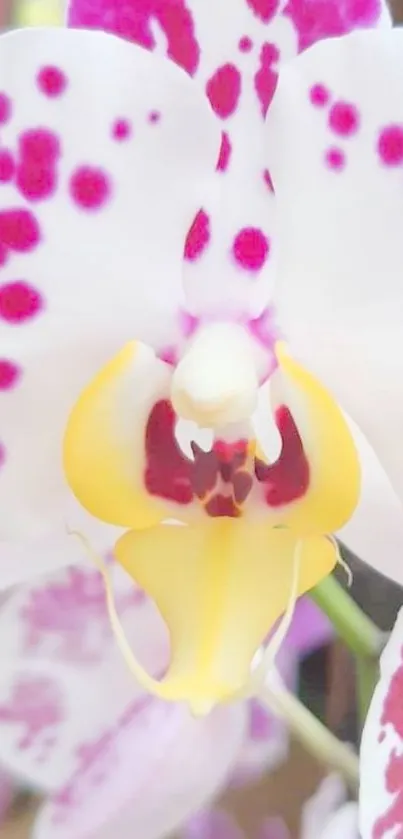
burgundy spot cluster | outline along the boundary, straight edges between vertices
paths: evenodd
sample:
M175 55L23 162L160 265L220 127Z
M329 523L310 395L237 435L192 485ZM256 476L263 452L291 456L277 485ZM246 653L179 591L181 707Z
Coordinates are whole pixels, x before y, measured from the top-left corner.
M170 402L162 399L153 406L147 422L145 440L146 468L144 478L146 489L153 495L187 506L197 498L201 501L207 514L212 517L238 517L242 512L242 507L252 488L254 478L263 485L265 500L270 507L278 507L301 498L307 491L309 484L309 466L297 428L290 412L286 406L281 406L276 413L276 422L282 441L282 449L278 460L273 464L268 465L253 457L249 450L248 441L240 439L232 443L218 440L214 444L212 450L205 452L196 443L192 443L193 461L186 457L181 450L175 438L176 417Z

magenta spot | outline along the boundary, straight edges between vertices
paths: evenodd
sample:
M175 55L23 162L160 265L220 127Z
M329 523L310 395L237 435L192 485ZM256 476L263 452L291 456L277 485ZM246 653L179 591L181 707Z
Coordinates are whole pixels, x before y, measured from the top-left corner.
M175 346L169 346L159 350L158 357L167 364L171 366L176 366L178 359L177 351Z
M36 247L40 240L40 229L37 221L33 213L28 210L22 209L14 209L0 212L0 244L11 250L22 253L31 251Z
M403 160L403 126L395 124L392 124L382 129L379 135L377 146L378 153L381 160L386 166L396 166L402 164Z
M272 65L278 61L279 57L279 52L275 44L265 43L262 47L259 59L260 63L259 68L254 78L255 89L259 100L262 116L265 117L274 94L277 82L277 74Z
M343 170L346 164L346 160L345 153L341 149L333 147L327 150L325 154L325 160L327 165L331 170L335 171L339 171Z
M19 152L23 160L36 160L49 167L55 163L61 152L59 139L55 133L45 128L40 128L29 130L21 134L18 139L19 145Z
M247 0L247 4L255 15L261 20L265 23L267 23L272 20L276 13L279 5L279 0Z
M112 134L115 140L121 141L129 138L131 134L131 127L130 122L126 119L120 118L115 121L112 128Z
M200 50L196 36L192 13L185 0L175 0L171 2L164 0L143 0L139 3L99 3L96 7L91 3L73 2L69 3L69 25L75 27L79 26L91 29L95 28L116 34L151 50L155 48L154 26L156 22L164 34L167 42L167 56L191 75L195 74L199 64Z
M10 361L6 359L0 359L0 390L8 390L12 388L16 384L21 372L19 368L15 363Z
M226 171L228 167L230 159L232 148L230 140L228 135L226 132L222 132L222 137L220 150L218 162L216 167L218 171Z
M37 76L37 82L40 89L46 96L54 98L60 96L65 91L67 84L67 80L66 76L62 70L55 66L46 66L41 68Z
M209 217L204 210L200 210L196 216L192 225L187 235L184 254L186 260L193 261L200 257L207 246L210 239L210 221Z
M237 68L232 64L227 64L218 68L206 85L206 92L214 112L222 119L228 118L235 110L237 106L241 90L241 77Z
M240 51L244 53L247 53L251 51L253 46L253 43L250 37L246 36L243 36L239 41L238 46Z
M274 193L274 188L272 180L270 173L268 169L263 170L263 177L264 181L270 192Z
M16 185L20 192L27 200L34 201L45 200L55 193L57 185L57 178L56 165L60 152L60 143L57 135L46 129L41 128L24 132L19 138L19 150L20 158L16 173Z
M261 230L257 228L249 227L251 228L245 228L239 231L234 240L232 247L232 252L237 263L243 268L250 271L259 271L263 266L269 253L269 242L267 238Z
M302 51L316 42L329 37L343 35L357 28L373 27L378 20L382 10L382 3L378 0L325 0L289 0L282 14L291 19L298 36L298 51Z
M346 137L351 136L358 131L360 121L358 109L350 103L339 101L333 105L329 113L329 127L338 135Z
M5 464L6 458L6 451L4 446L3 446L0 441L0 467L1 467Z
M159 111L154 110L149 113L148 118L148 122L151 124L156 124L160 121L161 117L161 115Z
M34 201L44 200L52 196L56 190L57 182L56 175L53 169L49 169L39 166L35 163L28 163L17 168L16 185L20 192L27 200Z
M4 93L0 93L0 124L4 124L8 122L11 116L12 109L11 105L11 101L9 97Z
M188 338L192 336L200 326L200 319L194 315L186 311L182 310L180 313L180 328L182 333L185 338Z
M75 203L85 210L92 211L96 211L102 208L108 200L110 196L110 182L106 173L100 169L94 168L90 166L80 166L73 174L70 179L70 193Z
M11 181L13 177L15 169L15 165L12 153L6 150L0 150L0 183L7 183Z
M323 107L327 105L329 101L330 97L330 93L326 86L320 83L317 83L310 88L309 95L310 100L312 104L318 107Z
M6 246L0 242L0 267L4 266L7 262L9 254L8 250Z
M12 324L18 324L30 319L37 315L43 309L43 301L38 291L23 281L16 281L7 284L0 287L0 317Z

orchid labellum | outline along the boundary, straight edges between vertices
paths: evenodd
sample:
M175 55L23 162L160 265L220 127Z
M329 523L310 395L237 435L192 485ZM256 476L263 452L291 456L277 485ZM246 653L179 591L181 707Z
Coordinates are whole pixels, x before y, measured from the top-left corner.
M15 560L41 550L56 565L55 550L80 553L81 546L66 530L79 530L95 550L110 537L110 527L120 529L114 549L118 561L155 601L169 629L172 661L162 681L151 678L132 656L131 665L141 683L162 698L185 700L198 710L248 691L252 659L274 624L295 599L332 571L338 555L330 535L347 523L360 499L359 465L350 425L327 389L297 359L288 351L308 318L304 308L296 319L294 293L298 271L283 271L274 292L271 280L275 239L267 228L273 198L262 124L275 86L278 51L268 39L284 38L283 58L296 51L295 8L276 16L265 4L238 1L236 14L222 2L228 25L227 59L217 67L218 52L224 57L224 44L211 37L211 51L200 49L208 15L180 4L169 14L162 2L146 20L142 2L112 27L142 43L141 47L101 31L34 30L3 35L0 46L2 148L0 153L3 205L0 215L2 277L0 288L1 367L0 530L8 556ZM304 88L304 101L319 132L339 130L325 114L334 91L325 87L316 64ZM381 8L371 2L368 13L323 25L318 37L362 25L388 24ZM309 339L322 354L326 316L334 307L330 291L327 306L309 321ZM327 190L341 189L335 144L324 152L323 175ZM321 377L330 379L331 365L349 366L340 353L322 365ZM71 12L71 22L97 26L96 19L81 21L79 4ZM197 74L204 80L206 94L190 76ZM166 53L183 67L144 48ZM276 450L266 444L274 433ZM305 45L316 38L305 31ZM313 271L312 286L321 279Z

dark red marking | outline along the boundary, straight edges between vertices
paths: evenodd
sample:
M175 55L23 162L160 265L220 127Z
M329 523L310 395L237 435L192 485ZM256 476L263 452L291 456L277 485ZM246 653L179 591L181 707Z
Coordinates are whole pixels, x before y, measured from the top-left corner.
M74 27L95 28L114 33L139 44L151 50L155 48L156 44L152 29L152 23L156 20L166 36L168 47L167 55L177 64L184 68L190 75L194 75L199 65L200 50L195 33L192 14L184 0L174 0L168 3L164 0L138 0L134 3L123 3L112 0L104 0L96 4L91 0L72 0L69 9L69 24Z
M111 191L110 181L108 175L102 170L91 166L83 165L76 170L71 176L69 185L70 193L75 203L81 208L87 211L98 211L106 204L109 199Z
M12 111L11 100L3 91L0 95L0 124L4 124L8 122L11 117Z
M218 162L216 167L218 171L226 171L228 167L230 159L232 148L230 140L227 132L222 132L222 137L220 150Z
M279 60L279 52L277 47L273 44L265 43L262 47L259 60L260 60L259 68L254 78L255 89L259 100L262 116L265 117L274 94L276 88L278 73L273 69L273 65Z
M0 287L0 318L2 318L11 324L19 324L36 316L43 309L43 301L38 291L23 281L17 281L6 284Z
M196 216L186 238L184 254L185 259L189 261L194 261L199 258L207 246L210 240L210 218L204 210L200 210Z
M206 84L206 92L213 110L220 118L225 119L233 114L237 106L241 91L241 77L238 69L232 64L228 63L218 68Z
M7 183L11 181L14 175L15 167L14 158L10 151L3 149L0 152L0 183Z
M21 372L19 367L13 362L7 359L0 359L0 390L8 390L14 387L18 380Z
M146 490L152 495L174 501L180 504L189 504L193 499L193 490L191 485L192 461L184 456L175 438L175 432L176 416L171 404L167 399L156 403L149 416L146 428L145 443L146 462L145 481Z
M49 65L42 67L38 73L37 78L38 87L44 95L53 98L59 97L65 90L67 86L67 78L64 72L58 67Z
M308 489L309 483L309 466L298 430L289 409L285 406L280 406L275 413L276 424L282 440L282 448L278 459L275 463L268 465L256 459L255 472L257 480L265 484L265 498L269 506L278 507L292 502L304 496Z
M207 503L205 507L207 514L211 517L225 517L236 518L240 517L241 513L237 507L234 500L231 496L226 496L218 494L212 497Z

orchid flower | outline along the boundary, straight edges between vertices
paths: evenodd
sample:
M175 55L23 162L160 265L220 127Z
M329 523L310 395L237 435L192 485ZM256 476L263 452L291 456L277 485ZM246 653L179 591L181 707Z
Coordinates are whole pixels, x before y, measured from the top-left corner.
M204 4L146 7L143 3L106 15L113 28L138 39L143 48L100 32L64 30L21 31L3 36L0 47L3 70L2 116L4 208L0 215L3 274L0 297L2 364L1 491L1 532L12 575L21 560L61 562L78 558L82 545L65 530L81 531L94 552L109 543L111 527L126 531L116 542L115 554L121 564L155 601L168 627L171 644L171 664L162 682L151 677L130 652L110 606L116 631L138 681L162 698L186 700L199 710L249 691L252 658L278 617L333 568L338 556L331 535L349 521L360 497L358 458L350 427L328 390L289 353L283 339L292 345L294 328L281 302L285 285L293 301L295 279L288 274L273 294L271 233L267 227L271 197L262 123L275 86L279 38L283 59L322 35L389 21L379 2L344 8L322 7L323 19L308 21L298 2L278 11L265 3L239 0L236 6L222 2L226 43L219 43L215 25L204 47L203 33L210 23ZM316 78L305 96L316 121L329 105ZM203 81L207 92L172 62L144 50L144 45L166 53ZM308 335L321 353L323 324L319 318ZM82 9L96 26L97 6ZM79 3L70 12L74 24L81 14ZM271 403L263 384L269 380Z
M323 780L314 794L305 804L302 811L300 839L358 839L358 821L357 804L353 802L346 802L346 792L338 775L330 775ZM203 811L191 819L182 833L182 839L244 839L243 832L229 813L218 808ZM256 839L290 839L290 834L285 823L281 818L267 817L262 822L256 834Z
M0 765L13 777L44 795L45 801L33 828L36 839L76 839L122 837L127 830L146 839L157 839L182 825L199 807L206 807L224 784L245 784L285 761L288 751L288 731L284 722L267 712L257 700L222 706L203 719L195 721L184 706L161 702L134 685L115 646L105 605L102 580L97 571L77 567L15 589L0 611L0 643L2 666L0 673ZM118 566L111 565L119 610L131 643L153 674L163 671L169 658L166 633L153 605ZM291 630L279 657L279 668L290 690L297 688L299 658L330 638L330 625L312 604L303 600L298 605Z

